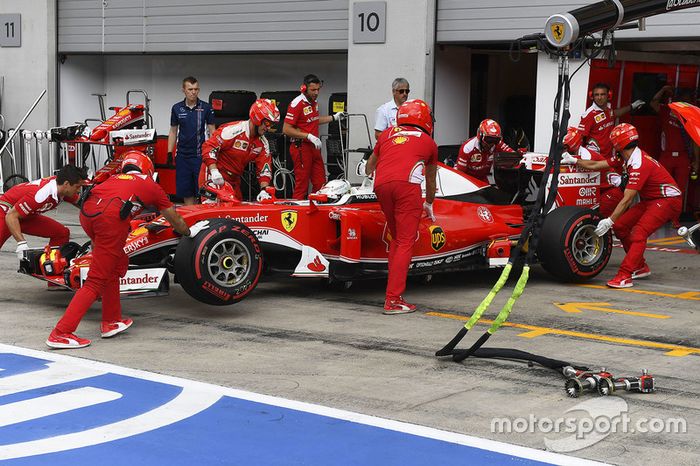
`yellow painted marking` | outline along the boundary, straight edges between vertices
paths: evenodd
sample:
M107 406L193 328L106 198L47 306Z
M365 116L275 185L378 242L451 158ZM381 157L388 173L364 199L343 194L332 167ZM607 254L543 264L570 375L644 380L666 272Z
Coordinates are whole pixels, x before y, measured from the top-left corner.
M571 302L567 303L552 303L560 309L568 313L581 313L585 310L597 311L601 312L614 313L634 316L661 319L665 319L670 318L670 316L661 314L640 312L609 308L610 304L605 302Z
M691 347L657 342L616 337L597 334L580 332L522 324L510 322L504 322L502 326L527 330L528 331L517 335L522 337L529 338L550 334L555 335L569 336L577 338L641 347L666 350L665 355L678 357L694 354L700 354L700 348ZM457 320L465 322L470 318L467 316L436 312L429 312L425 315ZM477 323L486 325L490 325L494 322L487 319L482 319Z
M648 239L647 244L660 245L666 245L685 244L686 240L678 236L673 236L675 237L660 238L649 240Z
M575 285L586 288L601 289L612 291L634 293L650 295L673 298L676 299L700 301L700 291L690 291L677 294L673 294L632 288L612 288L602 285L580 284Z

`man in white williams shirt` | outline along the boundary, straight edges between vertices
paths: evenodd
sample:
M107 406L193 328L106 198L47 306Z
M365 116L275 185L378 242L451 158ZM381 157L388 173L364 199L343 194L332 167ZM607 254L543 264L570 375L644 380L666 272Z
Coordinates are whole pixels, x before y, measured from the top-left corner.
M398 107L408 100L410 89L408 81L404 78L398 77L392 83L392 90L393 98L389 101L379 107L376 112L375 119L375 139L377 139L382 132L389 127L396 126L396 119Z

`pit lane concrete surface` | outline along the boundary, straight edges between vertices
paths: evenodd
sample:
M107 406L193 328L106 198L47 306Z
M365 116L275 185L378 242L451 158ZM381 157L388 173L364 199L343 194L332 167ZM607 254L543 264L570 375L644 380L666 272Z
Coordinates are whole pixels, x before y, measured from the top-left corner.
M125 369L114 376L134 376L133 370L149 372L148 381L171 376L286 400L280 404L299 403L379 418L404 425L464 435L571 456L568 461L554 456L521 456L530 460L567 464L577 458L619 464L700 464L700 337L697 326L700 307L700 257L684 248L671 229L663 229L650 242L646 257L653 274L626 291L605 288L624 255L617 247L606 271L586 285L557 284L538 266L533 267L529 283L506 324L488 342L486 347L512 348L612 372L615 377L640 375L643 367L655 376L657 392L650 394L619 392L609 398L586 392L576 400L565 395L563 376L545 368L516 361L471 358L461 363L436 358L433 354L454 336L497 279L501 270L435 277L429 285L411 281L405 297L420 307L414 315L382 316L383 281L356 282L348 291L333 290L316 281L279 277L265 279L247 299L230 307L207 306L194 300L175 284L167 297L123 300L124 314L136 320L132 329L112 339L99 339L99 303L87 314L77 333L94 341L87 349L45 352L44 340L70 300L72 292L47 291L44 283L16 273L15 243L11 238L0 250L0 342L0 352L6 355L4 373L11 376L15 358L40 366L63 356L83 358L90 370L108 370L90 364L108 363ZM427 457L406 455L408 443L400 448L404 456L388 454L386 449L367 450L361 460L345 453L330 460L312 452L325 451L323 443L362 446L353 428L332 442L321 436L296 458L255 455L274 448L280 437L268 438L269 445L248 440L235 446L257 460L241 460L240 464L438 464ZM205 445L228 421L206 420L189 423L197 434L186 439L168 433L196 457L179 456L182 465L198 461L196 445ZM63 206L51 215L69 225L77 242L86 241L73 207ZM500 463L520 456L510 451L503 456L483 457L472 451L463 451L463 463ZM512 291L513 278L484 315L485 320L493 319ZM477 325L459 346L466 349L488 328L488 323ZM107 403L116 389L100 385L89 393ZM57 428L48 417L33 420L36 429L46 434ZM1 399L7 389L0 370L0 408L19 399ZM289 414L265 410L274 420L295 418ZM62 422L82 426L80 411ZM0 449L21 439L0 436ZM64 372L42 374L45 386ZM42 464L38 456L15 464ZM40 239L29 237L30 247L44 244ZM69 450L56 464L75 458ZM309 429L309 436L330 429ZM21 348L10 357L11 347ZM279 455L289 454L282 445Z

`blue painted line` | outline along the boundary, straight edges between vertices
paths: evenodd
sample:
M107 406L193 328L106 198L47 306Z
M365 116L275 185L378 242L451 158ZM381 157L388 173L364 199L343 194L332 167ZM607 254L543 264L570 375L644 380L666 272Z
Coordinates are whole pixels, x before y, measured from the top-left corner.
M584 460L403 423L180 379L142 372L51 353L45 353L0 344L0 412L22 402L32 418L0 427L0 464L9 465L67 465L84 464L117 465L285 465L373 465L392 466L477 464L482 465L509 464L527 465L544 464L584 464ZM40 400L47 395L65 394L86 387L120 393L120 398L56 414L42 415ZM167 417L176 414L160 408L169 406L194 393L190 400L209 399L201 408L174 420ZM60 364L61 373L75 371L75 379L57 384L46 378L46 372ZM13 393L13 379L22 388L29 378L43 385ZM36 413L30 406L36 401ZM81 379L81 370L88 376Z

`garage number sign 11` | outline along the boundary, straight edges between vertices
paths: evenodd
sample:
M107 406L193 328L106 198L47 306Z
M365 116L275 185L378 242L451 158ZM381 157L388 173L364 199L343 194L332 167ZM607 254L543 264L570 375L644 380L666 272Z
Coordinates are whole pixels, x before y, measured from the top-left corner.
M0 46L5 47L21 47L21 14L2 14L0 17Z

